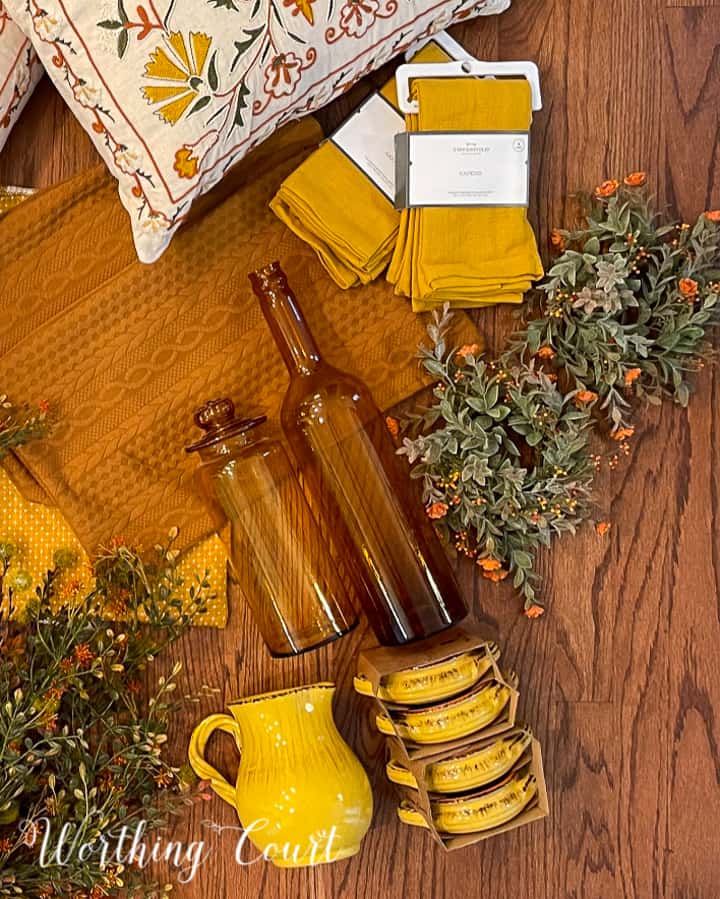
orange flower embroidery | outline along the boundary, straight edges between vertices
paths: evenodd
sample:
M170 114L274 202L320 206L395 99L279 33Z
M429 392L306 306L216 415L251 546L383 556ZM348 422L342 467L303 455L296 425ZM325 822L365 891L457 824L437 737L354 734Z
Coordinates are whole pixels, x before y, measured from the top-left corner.
M635 427L628 427L626 428L621 428L611 434L612 439L619 441L627 439L633 436L635 432Z
M597 400L598 394L593 391L587 390L581 390L576 394L575 399L576 405L585 405Z
M534 619L539 618L545 613L545 609L541 606L536 604L534 604L524 611L527 618Z
M470 355L476 356L480 352L480 348L478 344L473 344L469 345L464 345L457 351L457 355L463 359Z
M550 359L554 358L556 354L553 348L547 345L539 348L536 354L538 358L543 359Z
M616 180L607 180L595 188L595 196L599 198L608 198L615 194L619 186L619 182Z
M509 573L507 570L501 568L497 570L483 571L483 576L488 579L495 583L499 582L503 580L507 577Z
M678 285L680 291L686 298L693 298L697 296L698 290L698 282L691 278L683 278L679 280Z
M641 376L641 369L636 367L631 369L627 370L625 374L624 379L626 385L630 385Z
M41 399L38 404L39 411L43 414L47 414L49 410L50 406L48 399Z
M398 437L399 431L399 424L397 419L391 416L387 416L385 421L388 430L394 439Z
M611 527L610 523L606 521L602 521L597 523L595 528L598 535L603 536L608 533Z
M704 217L708 220L716 223L720 223L720 209L716 210L708 211L704 213Z
M550 234L550 243L552 247L556 249L561 251L565 249L566 245L565 239L558 229L553 229Z
M485 571L496 571L502 568L500 561L494 559L488 558L484 558L477 561L477 565Z
M447 504L440 502L436 502L427 508L426 512L429 518L438 520L445 517L449 508Z
M193 155L191 150L188 146L184 146L177 150L175 154L173 168L181 178L188 179L192 179L198 173L199 158Z
M647 181L647 176L645 172L641 171L637 171L629 174L624 178L624 185L631 187L639 187L645 185Z

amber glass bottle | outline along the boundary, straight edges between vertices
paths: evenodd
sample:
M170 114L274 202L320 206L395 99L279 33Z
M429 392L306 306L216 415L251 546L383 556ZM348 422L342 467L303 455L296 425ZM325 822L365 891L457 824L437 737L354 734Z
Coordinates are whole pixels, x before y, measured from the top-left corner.
M424 511L414 486L400 463L383 418L364 383L323 361L279 263L274 263L250 275L250 280L290 375L290 385L282 405L282 425L312 495L343 548L344 554L365 586L367 616L380 642L387 644L400 644L429 636L461 620L467 613L447 558Z

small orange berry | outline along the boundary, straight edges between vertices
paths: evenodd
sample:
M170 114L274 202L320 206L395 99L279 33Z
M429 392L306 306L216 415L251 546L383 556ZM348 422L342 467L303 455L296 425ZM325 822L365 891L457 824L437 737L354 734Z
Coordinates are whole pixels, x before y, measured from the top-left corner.
M541 606L536 604L534 604L525 610L525 616L531 619L535 619L541 617L545 613L545 609Z
M397 419L391 416L386 416L386 425L389 431L393 438L397 438L399 431L399 423Z
M716 210L708 211L704 213L704 217L711 222L720 223L720 209Z
M546 345L539 348L536 354L540 359L551 359L555 357L556 353L551 346Z
M683 278L679 280L678 285L680 291L685 297L692 298L696 297L698 292L698 282L691 278Z
M626 385L631 385L641 374L641 369L636 367L628 370L625 373L624 380Z

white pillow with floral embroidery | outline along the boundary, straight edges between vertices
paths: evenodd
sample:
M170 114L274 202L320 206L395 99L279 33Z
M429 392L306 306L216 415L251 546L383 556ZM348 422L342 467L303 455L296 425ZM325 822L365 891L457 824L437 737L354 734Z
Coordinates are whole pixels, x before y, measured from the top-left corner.
M29 35L44 66L118 180L121 200L130 215L138 257L150 263L162 254L196 198L217 183L230 166L281 125L323 106L361 77L420 39L466 17L502 12L511 0L182 0L4 0L16 20Z
M43 70L29 40L12 20L4 5L0 1L0 150L3 147L12 127L42 74Z

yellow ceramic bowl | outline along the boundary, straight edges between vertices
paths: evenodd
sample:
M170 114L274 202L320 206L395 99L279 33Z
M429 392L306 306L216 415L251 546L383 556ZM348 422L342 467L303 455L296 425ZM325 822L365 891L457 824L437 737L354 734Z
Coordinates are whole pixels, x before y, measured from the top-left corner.
M500 650L496 643L488 643L484 647L438 662L402 670L386 676L378 689L377 697L386 702L409 705L415 705L437 702L457 695L475 685L487 672L491 667L493 660L497 661L500 655ZM355 690L364 695L373 696L371 684L364 676L354 678Z
M525 764L521 769L509 775L503 782L485 790L461 797L436 800L431 802L432 819L438 832L449 835L458 835L476 833L502 826L517 817L531 802L537 794L537 780ZM404 823L428 828L428 822L412 803L405 801L398 807L398 816Z
M477 685L465 694L443 703L416 709L395 711L391 714L377 714L376 725L381 733L419 744L433 744L455 740L476 732L489 725L498 717L509 701L511 694L509 687L492 678Z
M502 735L488 745L430 764L425 771L426 789L431 792L448 794L464 792L477 789L501 778L516 764L531 743L533 735L527 727L521 727ZM396 761L390 761L386 767L387 776L392 782L415 789L419 788L415 776L406 768Z

